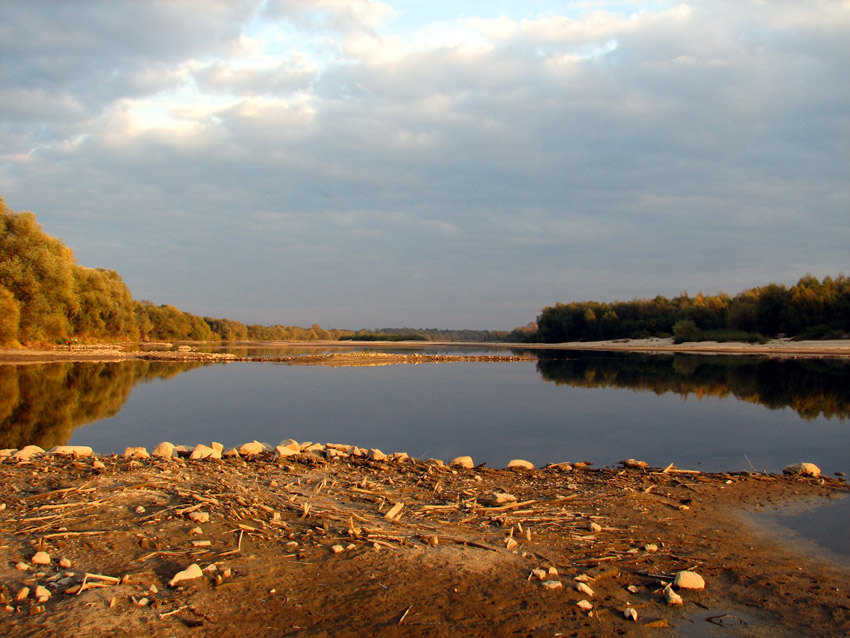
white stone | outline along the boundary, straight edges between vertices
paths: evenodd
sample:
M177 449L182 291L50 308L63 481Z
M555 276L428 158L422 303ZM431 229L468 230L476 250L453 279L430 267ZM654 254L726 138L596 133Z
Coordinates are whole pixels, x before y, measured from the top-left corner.
M214 450L216 450L220 454L223 452L224 448L223 444L222 444L218 442L211 442L210 447Z
M15 452L12 456L13 458L26 461L31 460L34 456L44 454L45 452L41 447L34 445L28 445Z
M602 527L597 523L595 522L591 522L588 526L589 531L594 532L592 533L597 533L602 531Z
M95 469L105 469L105 464L101 461L99 459L95 459L92 463L92 468Z
M673 585L680 589L701 590L705 588L705 580L698 573L691 571L680 571L675 574Z
M60 455L80 457L86 457L94 455L91 447L87 446L67 445L57 446L51 450L53 454Z
M546 580L542 582L542 586L546 589L559 589L563 587L562 582L557 580Z
M624 467L634 469L645 469L649 467L648 463L644 461L639 461L632 458L618 462Z
M124 452L122 456L128 458L150 458L150 455L145 447L127 447Z
M535 470L535 466L531 462L521 459L514 459L508 462L507 469Z
M368 459L375 461L386 461L389 457L379 449L375 448L370 448L368 454Z
M547 574L546 570L542 569L533 569L531 574L536 580L543 581L547 579Z
M634 608L630 607L626 607L624 611L624 617L637 623L638 617L637 611Z
M278 445L275 449L279 457L286 457L300 454L300 449L296 450L288 446Z
M389 459L391 462L400 463L406 462L410 459L409 455L405 452L396 452L389 455Z
M263 444L255 440L254 441L241 445L238 449L239 454L245 456L256 455L260 454L264 452L264 448Z
M194 522L201 524L209 522L210 516L208 512L198 511L193 511L188 514L188 518Z
M336 554L341 553L345 551L345 549L342 545L338 544L336 544L331 547L331 551Z
M51 562L51 558L48 552L40 551L35 553L31 559L31 563L37 565L49 565Z
M285 440L281 441L278 447L283 447L293 449L296 453L300 453L301 449L301 445L296 441L290 438Z
M807 476L817 477L821 476L821 469L815 464L807 462L795 464L786 467L783 471L785 474L795 474Z
M198 460L210 458L219 459L221 458L221 451L203 444L197 444L189 456L190 460Z
M19 602L27 599L30 593L30 588L25 586L15 595L15 600Z
M449 462L449 466L454 467L460 467L468 469L472 469L475 467L474 462L471 456L460 456L453 459Z
M68 558L62 557L59 562L59 566L63 569L67 569L71 568L72 564L72 563Z
M176 450L175 445L167 441L163 441L158 444L153 450L151 454L153 457L164 458L171 458L176 456Z
M41 603L45 602L51 598L51 592L46 587L40 585L36 586L34 594L37 602Z
M202 577L203 573L198 564L193 564L178 573L169 581L169 587L174 587L179 583L184 581L196 579Z
M576 605L578 607L584 611L589 611L593 609L593 605L588 600L584 599L577 602Z
M578 582L576 585L576 590L589 596L594 597L594 590L588 586L585 582Z
M669 606L682 606L684 602L683 598L673 590L672 586L668 584L664 589L663 592L666 601Z

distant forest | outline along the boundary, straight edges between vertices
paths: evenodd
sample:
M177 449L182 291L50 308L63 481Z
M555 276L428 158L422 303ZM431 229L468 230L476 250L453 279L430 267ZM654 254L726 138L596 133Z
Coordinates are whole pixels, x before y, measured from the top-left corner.
M504 337L508 332L423 329L386 329L375 331L327 330L314 323L309 329L296 326L247 324L228 319L196 316L170 305L156 305L150 301L133 299L131 292L117 272L101 268L89 268L78 265L72 251L61 241L45 233L32 212L13 212L0 197L0 346L34 345L64 343L75 340L81 342L126 341L184 341L337 340L343 337L377 339L383 334L395 340L406 334L420 340L469 341L495 340Z
M591 301L560 303L543 309L536 322L515 330L506 338L510 341L549 343L663 337L673 337L676 342L697 341L738 341L761 342L783 336L798 339L844 339L850 337L850 279L842 274L835 278L825 277L822 281L808 274L789 288L777 283L747 290L731 297L723 293L711 296L700 294L692 297L686 292L671 299L661 296L650 299L608 303Z
M70 340L85 342L113 341L230 340L302 340L335 339L352 331L325 330L316 325L306 328L277 325L246 325L236 321L197 316L170 305L155 305L148 301L134 299L119 274L112 270L87 268L77 264L72 251L59 240L45 233L32 212L15 213L0 199L0 345L8 346L64 343Z
M536 322L508 333L496 331L387 328L372 331L326 330L315 324L306 329L298 326L246 324L229 319L196 316L172 306L136 300L117 272L101 268L87 268L77 264L72 250L43 231L32 212L15 213L0 199L0 346L55 344L75 340L83 342L120 341L226 341L376 339L383 335L394 341L405 337L431 341L499 341L548 343L673 336L678 342L703 340L736 341L759 341L782 335L799 339L829 339L850 337L850 279L842 275L821 280L807 275L791 288L776 284L751 289L732 297L722 293L712 296L683 294L670 300L660 295L654 299L607 303L590 301L561 303L543 309Z

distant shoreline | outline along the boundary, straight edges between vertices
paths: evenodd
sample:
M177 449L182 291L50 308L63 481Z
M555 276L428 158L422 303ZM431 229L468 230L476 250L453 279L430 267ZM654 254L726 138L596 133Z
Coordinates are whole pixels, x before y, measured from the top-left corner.
M0 364L44 363L58 361L101 361L112 362L153 358L164 360L193 360L214 362L263 360L263 357L241 357L233 358L214 353L197 352L195 348L218 344L223 348L268 347L339 349L364 348L376 350L390 347L415 349L444 347L543 350L570 350L636 352L655 354L687 353L713 355L741 355L795 357L850 357L850 340L794 341L787 339L774 339L765 344L702 342L673 343L672 339L649 338L639 339L590 342L568 342L551 344L523 343L388 341L262 341L228 342L180 342L181 350L170 350L173 344L157 344L169 350L155 350L157 357L149 357L150 351L131 350L132 344L123 345L113 344L60 346L52 348L0 348ZM407 355L399 355L399 363L406 362ZM316 364L327 357L316 355ZM303 363L310 364L306 354Z

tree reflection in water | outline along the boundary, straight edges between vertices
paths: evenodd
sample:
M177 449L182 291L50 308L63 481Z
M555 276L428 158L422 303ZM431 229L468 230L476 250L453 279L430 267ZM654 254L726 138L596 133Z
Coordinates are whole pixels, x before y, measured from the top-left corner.
M679 354L671 355L574 351L547 351L541 353L537 368L544 380L576 387L616 387L665 394L724 397L728 396L774 409L791 408L804 419L812 420L818 417L846 419L850 416L850 360L822 358L776 358Z
M194 362L169 362L133 361L129 362L97 362L75 363L64 362L26 365L0 365L0 448L19 448L29 444L35 444L47 449L56 445L67 444L74 429L101 419L115 416L121 409L136 384L157 379L166 379L205 364Z

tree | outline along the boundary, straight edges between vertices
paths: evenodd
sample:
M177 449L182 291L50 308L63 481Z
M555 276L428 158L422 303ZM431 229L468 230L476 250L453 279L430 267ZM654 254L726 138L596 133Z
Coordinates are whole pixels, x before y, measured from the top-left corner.
M19 329L19 324L20 314L19 305L13 294L4 287L0 286L0 345L5 346L16 345Z

